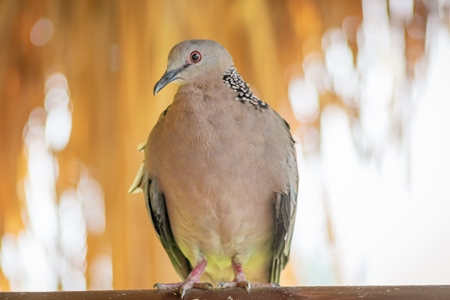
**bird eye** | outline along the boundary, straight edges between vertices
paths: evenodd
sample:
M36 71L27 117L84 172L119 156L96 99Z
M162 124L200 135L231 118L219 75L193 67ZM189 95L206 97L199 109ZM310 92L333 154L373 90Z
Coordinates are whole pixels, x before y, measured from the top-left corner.
M198 51L192 51L190 55L190 59L192 63L197 63L201 60L202 56L200 52Z

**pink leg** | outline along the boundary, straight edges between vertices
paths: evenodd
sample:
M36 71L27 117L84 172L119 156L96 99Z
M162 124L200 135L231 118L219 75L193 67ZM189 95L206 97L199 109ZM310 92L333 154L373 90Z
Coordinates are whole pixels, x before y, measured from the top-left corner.
M192 288L197 288L210 290L214 288L211 283L205 282L199 282L201 275L203 274L206 267L207 263L206 259L204 259L198 263L188 276L183 282L173 283L158 283L154 285L154 288L159 289L173 289L178 288L181 295L182 300L186 291Z
M234 280L230 282L226 282L226 281L219 283L218 287L224 289L222 288L237 287L242 287L246 289L248 293L252 287L275 287L279 286L278 284L270 283L262 283L252 284L246 280L244 272L241 263L234 257L232 260L232 264L235 276Z

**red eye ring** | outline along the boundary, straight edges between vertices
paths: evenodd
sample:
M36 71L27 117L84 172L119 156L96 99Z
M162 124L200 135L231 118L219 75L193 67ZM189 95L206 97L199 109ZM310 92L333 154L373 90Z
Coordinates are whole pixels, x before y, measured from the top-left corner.
M192 63L197 63L201 61L202 57L201 53L198 51L194 51L190 53L189 58Z

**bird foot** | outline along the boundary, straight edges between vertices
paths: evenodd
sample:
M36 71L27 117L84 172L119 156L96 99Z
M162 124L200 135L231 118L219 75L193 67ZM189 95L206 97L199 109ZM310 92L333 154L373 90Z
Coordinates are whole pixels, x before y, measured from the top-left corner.
M209 290L213 290L214 288L212 284L208 282L195 282L191 281L187 281L174 283L158 283L154 285L154 289L155 288L159 290L166 289L179 289L179 292L181 296L182 300L187 290L194 288Z
M233 287L240 287L245 288L247 292L250 292L251 288L256 287L278 287L281 285L274 283L258 283L252 284L245 280L243 281L223 281L218 284L218 289L223 289Z
M252 286L248 281L223 281L219 283L218 286L219 289L223 289L233 287L240 287L244 288L249 292Z

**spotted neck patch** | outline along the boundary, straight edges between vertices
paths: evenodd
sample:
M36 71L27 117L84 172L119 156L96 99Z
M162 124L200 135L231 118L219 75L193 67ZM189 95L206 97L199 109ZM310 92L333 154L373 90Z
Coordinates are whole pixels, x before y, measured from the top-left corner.
M224 82L227 86L236 91L237 95L236 100L244 103L248 102L256 108L268 108L268 104L261 100L256 96L253 93L249 86L242 78L234 66L230 67L225 73L223 77Z

